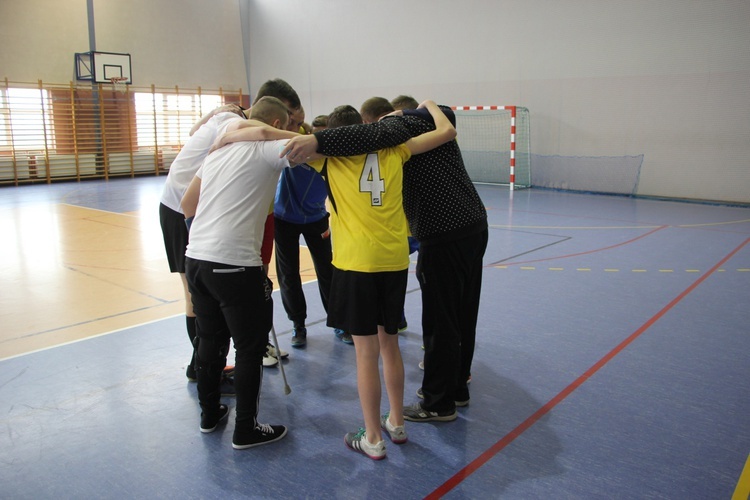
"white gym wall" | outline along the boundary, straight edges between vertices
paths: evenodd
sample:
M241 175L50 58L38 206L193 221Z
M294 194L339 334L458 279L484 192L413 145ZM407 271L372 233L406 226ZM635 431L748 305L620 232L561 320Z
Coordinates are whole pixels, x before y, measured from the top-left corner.
M570 168L579 156L589 168L617 168L617 159L642 158L637 193L641 195L750 203L750 22L750 2L743 0L558 0L410 0L371 0L364 2L333 0L142 0L119 2L95 0L97 50L132 54L134 84L248 88L251 95L267 78L282 77L298 90L309 119L345 102L356 106L375 94L389 98L404 93L453 105L520 105L531 109L531 148L540 169ZM18 80L68 81L73 73L73 53L88 50L85 0L28 0L24 2L0 2L0 77Z
M133 82L136 86L179 87L227 88L248 90L243 52L238 0L93 0L96 50L100 51L131 54ZM74 53L89 51L89 29L86 0L0 0L0 77L15 81L65 83L75 79Z

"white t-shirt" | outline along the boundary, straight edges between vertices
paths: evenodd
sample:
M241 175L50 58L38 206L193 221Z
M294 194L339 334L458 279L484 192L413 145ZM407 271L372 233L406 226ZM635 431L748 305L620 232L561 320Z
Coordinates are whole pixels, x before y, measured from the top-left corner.
M225 264L250 267L262 265L261 252L265 222L272 204L281 170L289 165L287 158L278 158L288 140L275 141L237 142L224 147L209 155L196 175L201 178L201 189L195 217L191 226L186 254L189 258Z
M190 137L178 154L170 167L162 193L161 203L173 210L182 213L181 202L183 196L192 179L206 157L211 146L217 137L225 132L230 123L243 119L235 113L229 112L222 112L213 116Z

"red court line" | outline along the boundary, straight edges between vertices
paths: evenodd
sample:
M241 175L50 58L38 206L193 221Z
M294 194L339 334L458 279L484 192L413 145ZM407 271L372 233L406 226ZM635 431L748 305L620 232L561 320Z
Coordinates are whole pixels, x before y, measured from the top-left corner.
M750 242L750 238L748 238L698 279L611 351L603 357L585 372L528 418L470 463L425 497L425 499L437 499L446 494L486 463L561 402L649 328L689 294L698 286Z
M619 243L604 247L571 254L552 256L533 260L509 262L501 262L503 261L483 266L486 267L490 267L501 263L505 266L510 266L521 265L558 259L575 257L585 255L601 252L624 246L649 236L657 232L670 227L671 226L659 226L641 235Z

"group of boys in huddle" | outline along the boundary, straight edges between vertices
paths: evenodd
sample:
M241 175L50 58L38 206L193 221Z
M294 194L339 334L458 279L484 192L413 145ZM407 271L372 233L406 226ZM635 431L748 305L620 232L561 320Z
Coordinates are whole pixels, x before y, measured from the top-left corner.
M300 133L304 115L295 91L280 78L264 83L247 113L238 107L222 107L203 118L170 169L160 210L171 271L180 273L186 286L188 333L194 346L193 370L201 411L201 432L212 432L228 417L229 408L219 400L227 380L226 361L231 339L235 349L233 383L236 400L233 448L244 449L281 440L288 432L285 426L259 423L257 416L265 359L277 360L286 354L267 340L273 326L272 285L267 275L272 235L276 232L277 267L284 307L294 326L292 347L303 347L307 341L304 297L299 280L299 258L279 246L280 240L298 246L300 233L323 249L313 256L321 298L327 313L327 323L341 340L353 342L356 355L357 385L365 426L344 436L348 448L377 460L386 457L384 434L396 445L408 441L404 422L454 421L459 407L467 407L482 275L482 259L487 245L488 231L486 210L465 169L456 140L455 118L450 110L428 100L418 104L404 95L392 102L380 97L366 100L360 111L348 105L336 107L310 134ZM404 407L404 368L398 341L408 277L410 236L420 243L416 271L421 291L424 374L418 402ZM379 367L381 356L389 410L381 416L381 387ZM180 244L176 220L185 226L182 259L184 269L180 269ZM185 152L193 151L192 161L179 161ZM310 191L319 193L314 199L304 199ZM327 263L326 244L333 250ZM279 253L287 265L279 267ZM182 190L179 206L174 203Z

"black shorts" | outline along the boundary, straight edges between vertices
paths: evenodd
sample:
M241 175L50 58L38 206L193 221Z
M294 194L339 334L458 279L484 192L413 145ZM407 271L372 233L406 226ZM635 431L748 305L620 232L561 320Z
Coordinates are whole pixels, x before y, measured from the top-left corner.
M185 273L185 254L188 241L188 231L185 222L184 215L171 209L163 204L160 204L159 210L160 216L160 220L167 257L169 263L170 271L174 273Z
M403 310L408 277L408 269L401 271L370 273L340 270L334 267L328 306L327 326L341 329L352 335L376 335L378 325L383 325L387 334L397 334Z

